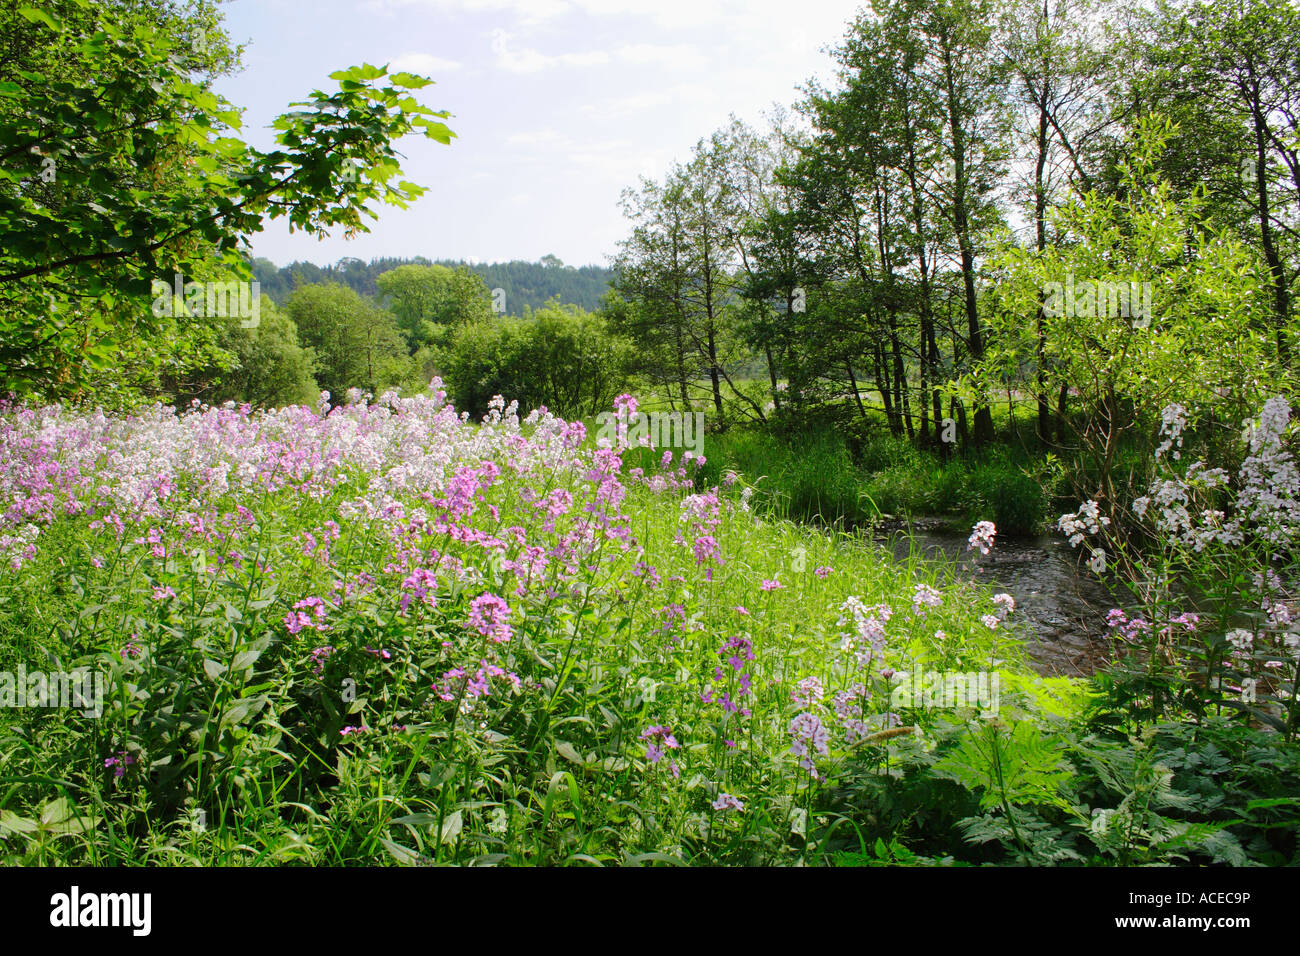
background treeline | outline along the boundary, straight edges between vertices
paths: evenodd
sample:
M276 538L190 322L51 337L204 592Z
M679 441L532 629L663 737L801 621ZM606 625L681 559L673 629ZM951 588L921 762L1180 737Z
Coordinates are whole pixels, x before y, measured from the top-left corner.
M605 317L555 299L537 309L525 307L521 316L498 314L484 279L464 267L407 263L377 274L371 295L338 281L303 282L286 295L282 308L264 294L259 326L247 329L237 317L224 321L215 348L225 361L214 361L180 385L172 397L176 402L233 400L268 406L314 402L322 389L341 401L352 389L377 395L390 388L419 393L440 375L456 408L481 417L495 394L518 400L525 411L542 405L570 417L590 416L607 407L628 381L632 350L630 341L611 332Z
M502 305L505 315L523 316L526 309L538 309L555 298L590 311L597 309L608 291L613 272L608 268L600 265L568 266L552 254L536 262L518 260L496 263L469 263L458 260L429 260L422 257L373 259L368 263L356 258L345 258L332 265L318 266L309 262L297 262L281 267L264 258L255 259L252 266L263 293L282 306L294 289L302 285L338 282L365 296L376 296L379 275L403 265L439 265L454 269L463 267L483 279L487 288L504 290Z
M628 382L633 350L630 340L612 333L604 317L581 305L598 306L608 291L609 270L592 266L575 269L548 255L537 263L515 262L476 266L419 259L345 259L330 267L298 262L279 270L266 259L253 260L250 268L262 286L263 328L249 331L236 322L226 324L216 352L231 357L223 364L214 362L168 397L180 402L235 400L267 405L313 402L321 389L341 400L352 389L377 395L390 388L418 393L439 375L457 408L480 417L495 394L518 400L525 411L542 406L570 417L591 416L607 406Z
M1294 390L1300 232L1300 16L1287 0L1214 0L1144 4L1088 0L878 0L862 11L833 50L838 75L832 84L809 83L792 111L778 110L761 130L736 121L699 142L688 158L624 195L632 228L619 253L610 321L637 343L637 370L669 406L706 408L717 427L747 422L778 434L806 435L829 425L859 448L885 437L939 457L1006 452L1065 458L1073 490L1109 503L1121 497L1117 484L1141 484L1163 406L1178 401L1205 424L1233 429L1269 395Z
M556 259L477 266L397 259L283 267L249 257L239 240L278 215L362 229L358 202L391 195L380 183L350 180L346 143L298 150L332 128L295 130L277 154L257 155L230 138L192 139L208 120L185 76L215 77L236 67L241 53L220 36L196 46L191 35L218 23L210 4L120 1L97 7L70 0L52 6L63 27L1 0L0 112L12 156L0 205L7 243L0 250L0 392L109 405L217 399L279 404L347 390L420 389L441 374L456 402L475 415L493 390L570 415L588 414L625 383L652 404L706 410L713 434L749 429L799 442L831 432L834 460L912 462L1004 454L1007 475L1067 475L1074 491L1111 503L1141 484L1163 406L1182 403L1209 437L1232 430L1270 394L1295 392L1300 218L1300 18L1289 0L926 0L880 0L862 9L834 48L835 80L808 84L790 110L777 110L762 129L734 121L700 141L684 160L623 196L630 229L611 267L568 268ZM260 327L248 330L238 318L149 312L149 281L179 272L197 281L256 277L263 291ZM171 24L148 43L123 37L111 54L67 45L110 17ZM1059 303L1052 288L1097 289L1141 289L1141 316L1094 295ZM287 161L330 179L334 192L271 182ZM115 116L153 116L147 141L123 137ZM392 165L385 142L367 142L379 169ZM352 83L387 82L380 71L365 67ZM490 289L504 289L507 317L494 312ZM319 104L331 116L353 93ZM252 174L213 176L212 170L248 167ZM923 483L912 473L883 492ZM149 56L149 78L131 65ZM926 500L948 496L932 482Z

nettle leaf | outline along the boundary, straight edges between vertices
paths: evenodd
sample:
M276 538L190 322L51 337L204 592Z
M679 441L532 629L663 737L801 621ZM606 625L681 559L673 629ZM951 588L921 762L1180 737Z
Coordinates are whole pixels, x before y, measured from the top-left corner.
M19 834L28 834L36 832L40 825L34 820L25 817L21 817L8 810L0 810L0 831Z
M249 667L256 662L261 655L262 649L247 649L238 653L231 661L230 668L233 671L241 671Z
M444 820L440 834L440 841L444 844L452 843L460 834L463 828L463 818L462 811L458 809L452 813Z
M66 820L75 812L72 805L64 796L48 802L41 812L40 821L41 825L58 824Z

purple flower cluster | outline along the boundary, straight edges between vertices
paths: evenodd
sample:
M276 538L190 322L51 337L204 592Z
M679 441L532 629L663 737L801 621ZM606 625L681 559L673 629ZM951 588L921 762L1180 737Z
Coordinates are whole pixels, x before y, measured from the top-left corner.
M701 701L705 703L719 703L726 713L739 713L743 716L750 716L751 711L738 702L752 693L752 675L746 666L756 658L751 640L744 636L738 635L729 639L718 652L723 663L715 667L712 677L715 684L722 685L723 689L719 691L712 687L706 688L701 694Z
M119 778L125 775L127 766L131 765L135 763L135 759L124 750L118 750L115 755L104 759L104 768L113 768L114 776Z
M508 620L512 611L505 600L488 591L471 601L471 609L469 617L469 626L495 643L509 642L514 634Z
M666 751L679 749L680 745L667 725L652 725L640 734L640 740L649 741L646 745L645 757L653 764L659 764L666 755ZM675 760L669 760L669 770L673 777L680 777L680 769Z
M305 628L314 629L318 631L326 631L330 628L323 623L326 616L326 608L325 603L320 597L309 597L294 603L292 610L284 617L283 622L290 633L295 635Z
M796 716L789 725L788 732L793 740L789 753L800 758L799 765L815 779L820 779L813 757L813 751L824 756L828 753L829 733L819 717L809 712L804 712Z

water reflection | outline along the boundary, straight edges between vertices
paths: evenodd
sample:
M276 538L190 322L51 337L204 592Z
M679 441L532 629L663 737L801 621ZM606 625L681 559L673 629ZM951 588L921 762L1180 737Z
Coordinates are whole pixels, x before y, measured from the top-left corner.
M1107 662L1105 612L1122 603L1078 562L1078 555L1063 539L1055 537L1023 538L1000 537L989 555L967 550L967 534L948 530L939 523L914 520L909 524L882 527L872 536L891 551L897 560L906 560L913 548L922 559L956 562L956 574L1011 594L1015 599L1019 634L1025 638L1031 664L1044 675L1088 676Z

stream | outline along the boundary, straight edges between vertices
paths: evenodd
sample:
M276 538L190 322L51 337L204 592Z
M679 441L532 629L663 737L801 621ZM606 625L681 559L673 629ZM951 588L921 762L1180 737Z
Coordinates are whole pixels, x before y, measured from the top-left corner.
M894 522L877 528L873 538L891 551L897 560L906 560L912 547L924 558L954 564L958 575L1010 593L1017 604L1012 618L1025 641L1030 663L1041 675L1074 677L1090 675L1107 663L1105 616L1109 609L1120 605L1113 593L1077 563L1078 555L1061 536L1009 537L998 536L989 555L967 550L968 532L955 532L940 519L913 518L910 522Z

